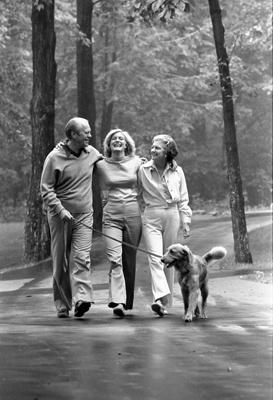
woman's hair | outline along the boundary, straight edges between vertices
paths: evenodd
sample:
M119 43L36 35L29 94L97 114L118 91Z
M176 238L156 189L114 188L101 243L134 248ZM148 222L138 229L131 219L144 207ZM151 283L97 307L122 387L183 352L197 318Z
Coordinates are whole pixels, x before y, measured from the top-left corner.
M133 156L135 153L135 143L131 136L130 136L128 132L122 130L117 128L110 131L109 131L104 140L103 145L104 156L109 158L110 156L111 158L111 152L110 143L112 138L114 134L119 133L120 133L124 136L126 143L125 155Z
M172 162L172 161L176 156L178 153L178 149L176 143L172 137L168 135L162 134L154 136L153 139L153 141L161 141L166 147L166 158L167 162Z

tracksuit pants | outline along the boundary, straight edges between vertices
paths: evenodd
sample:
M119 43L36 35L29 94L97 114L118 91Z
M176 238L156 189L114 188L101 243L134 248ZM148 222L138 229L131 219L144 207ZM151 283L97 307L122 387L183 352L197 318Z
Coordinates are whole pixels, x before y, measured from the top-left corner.
M109 280L109 299L108 306L112 308L119 304L123 304L126 309L133 309L134 294L136 263L136 257L137 247L139 244L141 236L141 217L139 207L137 202L125 203L127 202L118 202L107 203L103 211L103 233L120 241L126 242L136 247L136 248L129 247L108 237L105 237L106 249L107 256L110 263Z
M154 301L161 299L163 305L172 305L173 299L174 269L172 268L164 268L164 266L160 259L170 245L177 242L180 223L180 217L177 205L172 205L167 208L161 207L146 207L144 211L143 220L143 235L145 242L147 251L154 253L161 257L158 257L148 254L148 259L151 275L151 281L153 297Z
M57 311L65 307L71 311L72 305L72 299L74 304L80 300L88 302L93 302L93 291L91 281L90 260L90 256L92 237L93 213L73 214L74 220L69 222L61 220L59 216L48 213L48 219L51 236L51 249L53 264L53 293L54 301Z

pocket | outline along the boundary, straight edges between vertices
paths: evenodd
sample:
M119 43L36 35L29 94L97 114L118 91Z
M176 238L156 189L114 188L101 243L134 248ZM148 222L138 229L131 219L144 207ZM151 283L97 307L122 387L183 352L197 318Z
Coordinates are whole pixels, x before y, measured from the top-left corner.
M162 209L161 212L155 208L152 209L146 209L146 211L144 211L143 218L143 226L145 226L149 225L156 228L157 229L162 226L161 220L162 216L162 212L164 212Z

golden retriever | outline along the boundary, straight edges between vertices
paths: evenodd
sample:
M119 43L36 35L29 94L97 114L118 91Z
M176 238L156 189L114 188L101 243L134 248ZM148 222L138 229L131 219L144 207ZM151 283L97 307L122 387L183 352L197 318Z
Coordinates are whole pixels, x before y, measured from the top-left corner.
M174 266L178 274L178 281L181 288L182 298L183 296L185 314L184 318L185 322L191 322L194 316L196 317L207 318L206 313L206 305L208 294L208 283L207 266L213 262L221 259L225 257L227 253L225 247L214 247L208 252L201 257L192 253L188 246L179 243L169 246L169 247L161 259L167 268ZM198 296L199 290L200 289L202 298L201 309L201 315L198 306Z

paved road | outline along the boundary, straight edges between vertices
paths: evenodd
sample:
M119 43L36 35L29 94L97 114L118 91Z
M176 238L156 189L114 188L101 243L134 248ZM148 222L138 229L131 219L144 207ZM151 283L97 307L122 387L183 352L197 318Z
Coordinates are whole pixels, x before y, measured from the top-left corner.
M24 269L3 275L0 284L0 308L1 312L0 329L0 400L136 400L233 400L270 400L272 396L272 281L245 276L228 276L210 279L210 293L208 305L208 319L185 324L182 319L182 303L179 287L175 285L174 305L169 315L163 318L155 317L150 310L151 298L149 276L145 254L138 253L138 264L135 310L123 320L115 319L107 306L107 271L103 258L96 266L93 275L95 285L96 303L85 318L62 320L56 318L52 300L50 270L40 267L38 277L35 269ZM196 224L191 241L205 251L213 245L228 243L229 228L220 222L212 227L205 221L206 230L202 230L202 224Z

